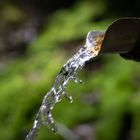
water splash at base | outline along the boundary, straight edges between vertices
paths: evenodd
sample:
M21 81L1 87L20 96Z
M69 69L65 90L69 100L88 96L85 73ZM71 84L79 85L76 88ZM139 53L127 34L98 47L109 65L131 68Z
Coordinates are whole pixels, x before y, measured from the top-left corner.
M71 104L73 100L71 96L70 96L66 93L66 89L69 82L69 81L73 81L76 83L82 83L82 82L77 76L77 72L81 69L82 69L85 63L86 62L92 58L97 56L99 53L104 36L104 33L100 32L92 31L88 33L86 39L86 43L84 47L80 48L80 50L64 64L56 78L52 87L49 92L45 95L43 99L42 104L37 114L32 128L29 133L26 137L25 140L35 140L37 134L39 129L40 129L41 125L46 125L50 127L53 132L56 132L57 130L54 120L52 116L52 111L56 103L61 101L63 96L64 97L65 97Z

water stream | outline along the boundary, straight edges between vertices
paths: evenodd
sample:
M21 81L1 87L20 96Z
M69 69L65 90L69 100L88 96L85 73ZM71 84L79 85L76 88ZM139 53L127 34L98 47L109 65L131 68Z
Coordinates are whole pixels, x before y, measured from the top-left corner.
M82 82L77 76L77 72L81 69L82 69L85 63L94 57L96 57L99 53L104 36L104 33L102 32L92 31L87 34L86 41L85 45L81 48L80 48L78 52L65 63L62 67L58 75L57 75L53 85L49 92L45 95L43 99L42 104L37 114L32 128L26 137L25 140L35 140L38 133L38 131L42 125L46 125L50 127L53 132L55 132L57 131L57 127L54 120L52 116L52 112L54 107L56 103L61 101L63 96L64 97L65 97L71 104L73 100L71 95L70 97L67 92L66 94L66 89L69 82L69 81L73 81L76 83L82 83Z

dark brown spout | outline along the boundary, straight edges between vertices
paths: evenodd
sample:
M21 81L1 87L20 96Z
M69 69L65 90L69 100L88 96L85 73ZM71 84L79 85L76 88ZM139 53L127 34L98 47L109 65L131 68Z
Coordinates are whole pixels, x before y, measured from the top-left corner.
M117 20L110 25L107 29L105 33L105 34L101 47L101 49L100 53L117 53L121 54L124 58L131 59L138 61L140 61L140 18L136 18L132 17L133 18L122 18Z

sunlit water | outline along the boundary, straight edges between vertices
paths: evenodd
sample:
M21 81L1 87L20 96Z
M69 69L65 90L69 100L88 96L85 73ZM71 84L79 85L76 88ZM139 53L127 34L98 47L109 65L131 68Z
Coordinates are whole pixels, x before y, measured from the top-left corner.
M73 81L76 83L82 83L82 81L77 78L77 72L81 69L82 69L86 61L90 60L91 58L96 57L99 53L101 46L102 40L103 42L104 33L100 32L92 31L87 34L86 41L84 47L80 48L78 52L66 62L61 69L61 70L58 75L57 75L53 85L49 92L45 95L43 99L42 104L37 114L32 128L29 133L26 137L26 140L33 140L35 139L39 129L41 126L42 125L46 125L50 127L53 132L55 132L57 131L57 127L52 116L52 112L54 107L56 103L61 101L63 96L64 97L65 97L71 104L73 100L71 96L70 96L66 93L66 89L69 82L69 81Z

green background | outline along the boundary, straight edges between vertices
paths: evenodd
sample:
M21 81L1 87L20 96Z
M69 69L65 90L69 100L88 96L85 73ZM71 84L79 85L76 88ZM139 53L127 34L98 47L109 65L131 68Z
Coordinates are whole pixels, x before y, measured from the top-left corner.
M96 30L105 31L112 22L118 18L126 16L138 16L138 1L128 2L130 1L112 1L108 0L104 1L99 0L65 1L67 0L59 1L27 1L23 2L18 0L14 1L2 0L0 8L0 31L0 89L0 140L23 140L32 126L36 114L41 104L43 96L49 91L57 74L60 70L62 66L76 51L80 46L84 45L86 34L91 30ZM125 60L116 54L110 54L106 55L100 55L96 58L86 64L83 70L79 72L79 76L85 83L81 85L70 82L67 90L69 94L73 96L74 102L70 104L64 99L55 106L53 113L55 120L59 123L58 127L60 130L59 134L52 133L51 130L44 126L40 129L39 133L38 140L115 140L140 140L140 66L138 62L136 62Z

